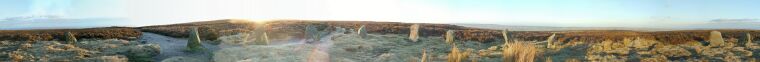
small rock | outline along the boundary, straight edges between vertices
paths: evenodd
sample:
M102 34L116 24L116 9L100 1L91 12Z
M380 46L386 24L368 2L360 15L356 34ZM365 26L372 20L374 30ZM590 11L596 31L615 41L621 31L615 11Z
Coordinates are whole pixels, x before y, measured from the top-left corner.
M379 58L373 61L377 62L386 62L390 61L391 57L392 57L396 54L388 53L384 53L380 55L375 58Z
M135 40L139 38L136 37L127 37L128 40Z
M131 47L127 54L124 54L128 56L126 57L132 58L132 61L154 61L151 58L154 56L159 55L160 51L160 46L159 46L155 44L146 44L144 45L139 45Z

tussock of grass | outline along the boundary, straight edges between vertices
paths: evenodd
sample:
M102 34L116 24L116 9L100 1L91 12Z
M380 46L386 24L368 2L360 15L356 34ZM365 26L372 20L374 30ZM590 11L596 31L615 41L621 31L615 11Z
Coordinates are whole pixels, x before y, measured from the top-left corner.
M449 52L447 62L461 62L461 60L465 58L462 53L460 53L459 49L455 46L453 46L450 53Z
M420 60L420 62L427 62L428 55L427 54L425 49L423 49L422 52L422 56Z
M509 43L508 46L504 49L503 49L502 53L504 57L504 61L507 62L534 62L534 59L535 61L539 49L536 48L536 45L530 44L532 43L522 42L517 42L513 43Z
M466 49L465 51L461 51L455 46L453 46L451 51L448 55L448 57L447 62L462 62L468 59L470 55L474 49L470 48ZM474 60L469 60L472 61L477 61L473 59Z

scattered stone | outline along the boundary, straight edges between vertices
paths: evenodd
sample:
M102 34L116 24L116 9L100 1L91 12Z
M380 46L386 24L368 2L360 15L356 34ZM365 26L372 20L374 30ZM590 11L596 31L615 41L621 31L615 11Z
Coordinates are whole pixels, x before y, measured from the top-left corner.
M395 54L389 53L384 53L376 57L377 59L373 61L376 62L389 62L390 60Z
M113 39L101 40L90 40L86 39L82 40L75 44L62 44L55 41L47 41L32 43L27 43L19 45L21 48L7 54L10 61L31 62L122 62L133 61L141 62L142 61L153 61L152 57L159 54L159 49L158 45L148 44L138 44L134 41L126 41L126 45L124 40Z
M130 58L131 58L131 61L149 62L151 62L153 61L152 57L153 57L160 54L160 46L156 44L145 44L143 45L131 46L130 50L126 53L128 54L123 54L125 55Z

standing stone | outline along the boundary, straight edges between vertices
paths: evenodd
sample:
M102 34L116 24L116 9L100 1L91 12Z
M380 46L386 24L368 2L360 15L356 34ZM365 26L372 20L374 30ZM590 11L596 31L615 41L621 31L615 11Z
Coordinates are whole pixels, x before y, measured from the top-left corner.
M269 45L270 43L268 36L266 32L261 32L260 34L262 35L258 36L257 37L257 38L255 42L256 42L256 45Z
M203 50L204 49L201 44L200 41L201 43L200 36L199 38L197 27L192 27L194 28L191 28L188 30L189 34L188 41L186 47L187 50L192 52L199 51Z
M360 27L357 32L359 32L357 34L362 38L366 38L367 36L367 34L366 27L364 25L360 26Z
M415 25L411 25L410 28L409 39L414 42L417 42L418 41L418 37L419 27L421 27L417 24L413 24Z
M319 32L315 26L309 25L308 25L305 30L305 37L308 38L312 39L312 41L318 41L320 37L319 38L319 34L318 36Z
M75 36L75 35L70 32L66 32L64 33L64 37L65 39L63 40L67 41L64 43L71 44L76 44L74 43L78 42Z
M510 43L509 34L508 33L508 29L504 29L503 31L502 29L502 35L504 39L505 42L504 45L508 45L506 44Z
M256 40L254 41L256 45L268 45L269 43L269 41L268 36L266 32L266 28L265 26L267 25L261 24L257 24L257 25L254 31L253 31L256 36L254 36Z
M240 44L244 44L249 41L250 37L248 37L254 34L246 33L240 37L241 39L241 40ZM242 34L242 33L241 32L241 34Z
M551 34L553 35L549 36L547 40L546 39L547 43L547 48L556 48L553 46L556 34Z
M454 30L448 30L445 35L445 42L448 44L453 44L454 40L454 33L455 35Z
M721 32L717 31L712 31L711 33L710 31L709 42L710 42L709 46L724 46L724 38L723 40Z
M753 38L752 35L750 33L746 33L745 37L744 35L745 39L745 45L744 43L745 47L748 47L754 45L753 40L752 42Z

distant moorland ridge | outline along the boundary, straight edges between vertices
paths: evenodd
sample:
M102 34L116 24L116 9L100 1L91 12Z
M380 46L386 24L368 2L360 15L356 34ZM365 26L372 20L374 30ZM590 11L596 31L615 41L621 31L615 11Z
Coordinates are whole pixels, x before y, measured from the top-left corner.
M191 27L198 27L203 40L216 40L216 38L223 36L232 35L243 32L248 32L252 30L257 26L261 25L266 26L266 32L270 33L269 37L274 39L281 38L291 37L298 38L303 38L303 34L304 28L308 25L318 26L321 30L333 30L338 27L348 29L355 29L364 24L368 33L373 34L408 34L409 27L413 24L420 24L420 31L419 35L424 37L437 36L441 36L448 30L456 30L455 34L457 40L484 42L503 42L503 37L500 29L489 29L468 27L451 24L415 23L385 22L357 21L324 21L302 20L278 20L262 22L254 22L245 20L231 19L225 19L223 20L217 20L196 22L173 24L136 27L102 28L80 29L46 30L0 30L0 40L32 41L51 40L58 39L58 35L64 31L69 31L76 32L78 38L125 38L139 36L139 32L149 32L174 37L186 37L188 34L184 31ZM749 33L756 37L760 37L760 30L686 30L664 31L645 31L623 30L573 30L571 31L509 31L509 37L515 41L545 41L547 37L553 33L557 34L557 38L559 42L575 42L579 41L590 42L598 42L608 40L617 40L637 38L642 39L649 39L672 43L680 43L696 41L706 41L710 31L718 31L722 32L724 38L740 38L744 33Z
M246 32L253 29L259 24L265 24L268 33L278 33L281 35L269 35L276 38L286 36L302 36L303 34L304 27L308 25L314 25L321 26L321 29L334 29L338 27L350 29L355 29L362 25L366 26L368 32L372 34L408 34L409 27L413 24L420 24L420 36L440 36L444 34L446 30L456 30L456 39L461 40L483 42L503 41L502 37L501 30L467 27L449 24L417 23L384 22L358 21L324 21L302 20L283 20L269 21L265 23L260 23L231 19L220 20L197 22L164 25L139 27L142 30L148 32L152 32L175 37L183 37L187 34L182 30L191 27L200 27L202 32L215 32L213 33L208 33L205 39L213 39L217 36L223 36L230 35L241 32ZM722 32L724 38L737 38L741 37L741 34L748 33L753 34L754 38L760 35L760 30L740 30L732 29L730 30L686 30L664 31L645 31L623 30L582 30L560 31L509 31L510 36L513 40L524 41L543 41L553 33L556 33L559 40L559 42L573 42L577 41L596 42L607 40L617 40L638 38L641 39L651 39L671 43L680 43L694 41L705 41L710 31L718 31Z

